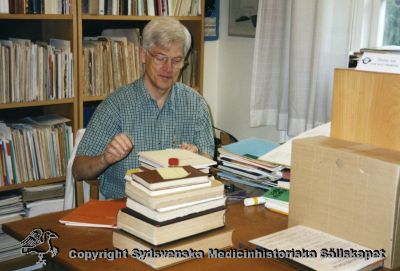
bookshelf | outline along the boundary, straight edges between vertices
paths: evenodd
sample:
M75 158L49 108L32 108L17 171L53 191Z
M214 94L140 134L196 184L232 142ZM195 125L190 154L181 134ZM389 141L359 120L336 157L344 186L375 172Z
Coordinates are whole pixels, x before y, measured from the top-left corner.
M77 28L79 57L78 62L79 72L78 76L79 80L78 93L78 97L79 127L84 127L88 120L84 120L85 112L85 108L91 107L94 108L103 100L108 96L106 95L85 95L85 73L83 52L84 48L84 37L92 37L101 36L103 29L125 29L140 28L140 33L147 22L154 18L154 16L147 16L145 11L144 16L122 15L108 15L106 10L104 15L89 14L89 11L84 11L85 7L89 10L91 4L89 1L89 7L84 6L86 1L78 1L77 6ZM204 13L205 1L201 0L201 15L195 16L176 16L188 29L192 35L192 50L197 51L196 60L197 64L195 70L196 83L190 85L201 94L203 89L203 69L204 47ZM136 1L139 2L147 2L145 1ZM193 0L196 4L197 0Z
M32 44L38 45L38 42L44 42L49 43L50 39L55 39L68 40L70 43L70 50L72 54L73 62L73 72L71 72L72 80L68 81L72 84L75 94L78 87L77 80L77 75L78 67L75 60L77 59L77 22L75 8L76 10L76 0L70 0L71 5L69 14L0 14L0 26L2 30L0 34L0 39L5 40L13 38L30 40ZM78 128L78 96L71 93L61 98L62 94L58 97L46 97L27 98L26 91L32 88L30 84L27 88L20 87L21 95L17 102L15 99L2 100L0 103L0 112L1 120L10 120L22 118L27 116L32 117L49 114L58 114L71 120L68 123L75 132ZM0 186L0 192L18 189L23 187L41 185L66 181L64 176L57 177L25 181L21 183ZM16 65L16 69L21 73L26 68L30 66L28 65ZM0 90L5 94L5 87L2 85Z
M80 128L84 127L84 111L85 105L94 108L107 97L107 95L89 96L84 94L85 74L83 68L83 41L85 36L100 36L103 29L128 28L136 28L143 29L144 25L155 16L109 15L93 15L82 12L83 5L98 1L76 0L63 0L62 3L70 4L70 14L28 14L27 9L24 14L0 14L0 26L2 30L0 34L0 39L16 38L32 40L32 42L41 41L49 42L49 39L60 39L69 41L73 58L73 81L74 95L67 98L44 99L31 101L7 102L0 101L0 120L37 116L48 114L57 114L72 120L68 123L72 128L74 134ZM199 6L201 10L201 15L193 16L176 16L189 30L193 36L192 48L197 51L195 73L196 83L190 85L202 95L203 85L204 30L204 13L205 1L201 0ZM18 189L30 186L36 186L65 181L65 175L53 178L35 180L12 185L0 186L0 192ZM142 3L147 1L136 1ZM197 0L192 1L198 4Z

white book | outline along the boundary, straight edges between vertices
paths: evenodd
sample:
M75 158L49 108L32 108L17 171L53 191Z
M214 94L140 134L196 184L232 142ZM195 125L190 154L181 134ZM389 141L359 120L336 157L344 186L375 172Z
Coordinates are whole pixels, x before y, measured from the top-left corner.
M293 140L301 138L316 136L320 135L329 136L330 132L331 123L329 121L328 123L318 126L312 129L308 130L293 138L281 145L261 156L258 159L268 162L286 166L289 167L291 166L291 160L292 144Z
M188 215L194 213L211 209L221 206L225 206L226 197L222 196L220 197L212 198L181 204L175 205L154 210L139 203L127 197L127 207L151 219L156 221L161 222Z
M131 185L145 193L151 196L155 196L164 195L185 191L207 187L211 186L211 181L209 180L208 182L196 184L191 185L174 187L166 189L156 190L151 190L147 188L141 184L129 179L129 176L125 176L125 180Z
M214 160L187 150L181 149L167 149L163 150L139 152L139 161L150 165L154 167L167 167L169 166L168 162L169 158L179 158L179 166L185 166L189 165L197 169L206 168L218 164Z
M0 3L0 13L4 13L8 14L9 12L9 1L5 0L1 0Z

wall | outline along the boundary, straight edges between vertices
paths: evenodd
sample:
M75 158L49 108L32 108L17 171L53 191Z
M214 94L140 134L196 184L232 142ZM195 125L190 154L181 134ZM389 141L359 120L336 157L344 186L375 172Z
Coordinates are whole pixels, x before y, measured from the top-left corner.
M251 76L254 47L254 38L247 38L228 36L228 27L229 1L225 0L221 1L220 12L219 40L205 42L204 71L204 89L203 94L209 105L215 126L231 133L239 139L250 137L264 138L270 140L278 142L279 135L273 126L250 128L250 94Z

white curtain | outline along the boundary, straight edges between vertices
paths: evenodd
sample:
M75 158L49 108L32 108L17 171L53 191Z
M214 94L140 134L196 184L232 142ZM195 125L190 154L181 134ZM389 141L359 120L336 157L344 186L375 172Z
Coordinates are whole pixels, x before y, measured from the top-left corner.
M375 7L371 4L381 2L381 0L259 0L251 92L250 121L252 127L267 125L276 125L277 129L293 136L330 120L332 88L334 68L347 67L349 51L354 47L375 45L373 36L377 34L371 32L371 19L375 13L370 11Z

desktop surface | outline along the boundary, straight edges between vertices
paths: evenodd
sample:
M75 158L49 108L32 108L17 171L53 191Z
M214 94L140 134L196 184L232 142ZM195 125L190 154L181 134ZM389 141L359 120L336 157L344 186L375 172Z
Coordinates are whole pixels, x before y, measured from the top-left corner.
M48 261L62 269L69 270L155 270L140 261L130 257L117 259L112 261L106 259L88 260L76 258L72 258L70 254L77 255L82 254L86 251L97 251L114 250L112 239L113 229L66 226L57 221L70 211L64 211L40 216L9 223L3 225L3 230L19 240L23 240L34 228L41 228L44 230L51 230L59 235L59 239L52 239L52 244L58 248L58 253L53 259L47 254ZM255 249L247 241L262 236L287 228L288 220L286 216L268 211L263 205L257 206L244 207L242 203L234 203L227 206L226 220L226 224L234 228L233 237L234 248L239 249ZM273 259L248 259L230 258L211 259L206 256L205 258L189 260L163 269L162 270L270 270L295 270L289 266Z

